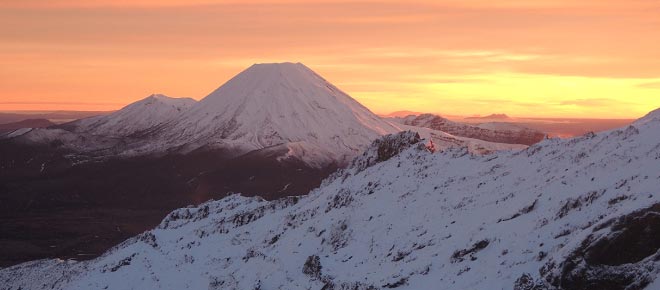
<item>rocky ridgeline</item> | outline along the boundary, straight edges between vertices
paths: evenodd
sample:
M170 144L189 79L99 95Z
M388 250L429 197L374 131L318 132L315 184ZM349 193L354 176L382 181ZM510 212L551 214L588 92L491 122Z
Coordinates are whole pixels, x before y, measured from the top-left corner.
M514 130L494 130L481 128L477 126L455 122L439 116L430 114L423 114L418 116L409 116L400 120L403 124L413 126L430 128L436 130L445 132L453 135L458 136L482 140L496 143L515 144L533 145L539 142L545 138L545 134L538 131L522 127L518 127Z

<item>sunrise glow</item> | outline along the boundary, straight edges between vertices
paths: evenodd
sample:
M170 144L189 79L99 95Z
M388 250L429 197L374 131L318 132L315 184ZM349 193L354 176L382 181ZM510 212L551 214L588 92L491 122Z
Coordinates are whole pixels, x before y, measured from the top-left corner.
M378 114L404 110L464 116L498 113L527 117L636 118L660 106L660 5L649 1L542 1L430 1L178 1L28 1L0 1L0 110L114 110L153 93L200 99L252 63L290 61L304 63Z

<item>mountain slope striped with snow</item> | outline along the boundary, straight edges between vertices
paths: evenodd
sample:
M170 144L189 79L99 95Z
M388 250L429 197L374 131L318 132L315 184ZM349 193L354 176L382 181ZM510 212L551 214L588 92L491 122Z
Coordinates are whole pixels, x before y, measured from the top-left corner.
M464 149L451 149L431 154L417 133L407 132L386 136L375 142L346 169L335 174L307 196L270 201L237 195L172 212L157 228L124 242L97 259L83 262L40 260L0 270L4 289L420 289L587 289L658 289L660 268L660 133L660 120L655 114L626 128L569 139L549 139L521 151L474 155Z

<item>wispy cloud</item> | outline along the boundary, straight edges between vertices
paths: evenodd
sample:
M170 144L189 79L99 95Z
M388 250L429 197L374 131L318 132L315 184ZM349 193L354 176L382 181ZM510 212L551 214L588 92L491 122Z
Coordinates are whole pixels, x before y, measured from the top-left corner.
M309 1L299 0L36 0L0 1L0 93L3 107L60 105L68 107L125 104L137 97L149 95L154 89L173 95L200 98L246 67L257 62L301 61L373 109L387 111L404 109L487 114L494 108L515 115L534 113L549 115L634 115L660 105L660 99L654 98L660 77L660 2L641 0L543 0L535 1L513 0L494 1L484 0L332 0ZM621 110L608 110L609 105Z
M82 105L87 106L91 105L108 106L121 106L126 105L125 103L113 102L79 102L57 101L0 101L0 105L77 105L75 106Z
M656 81L658 82L650 82L639 84L638 86L642 88L655 89L660 89L660 81Z
M618 105L619 106L626 104L630 104L632 103L620 99L614 100L615 99L596 98L591 99L579 99L563 101L559 103L562 106L572 106L587 107L591 108L596 107L610 107Z

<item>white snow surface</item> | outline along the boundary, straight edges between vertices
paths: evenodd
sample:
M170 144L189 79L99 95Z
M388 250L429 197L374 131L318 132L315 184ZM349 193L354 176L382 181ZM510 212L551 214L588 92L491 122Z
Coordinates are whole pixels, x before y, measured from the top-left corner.
M31 262L0 270L0 279L7 289L166 289L320 289L329 281L346 289L378 289L396 285L401 289L512 289L516 279L526 272L538 279L539 269L550 260L561 261L589 235L607 235L598 226L611 219L660 202L660 133L660 119L621 129L569 139L549 139L521 151L476 155L470 154L463 148L431 154L418 146L407 149L390 159L361 170L350 168L334 175L307 196L270 202L257 198L237 195L172 212L157 228L124 242L97 259L80 262L45 260ZM303 266L310 256L318 256L321 266L320 275L303 274ZM469 248L481 241L487 241L487 246L461 259L452 258L459 251ZM582 200L578 208L565 208L576 200Z
M132 103L118 111L108 115L92 117L83 119L76 122L76 132L113 137L127 136L136 133L151 129L161 124L177 118L196 103L195 99L187 98L173 98L160 94L153 94L139 101Z

